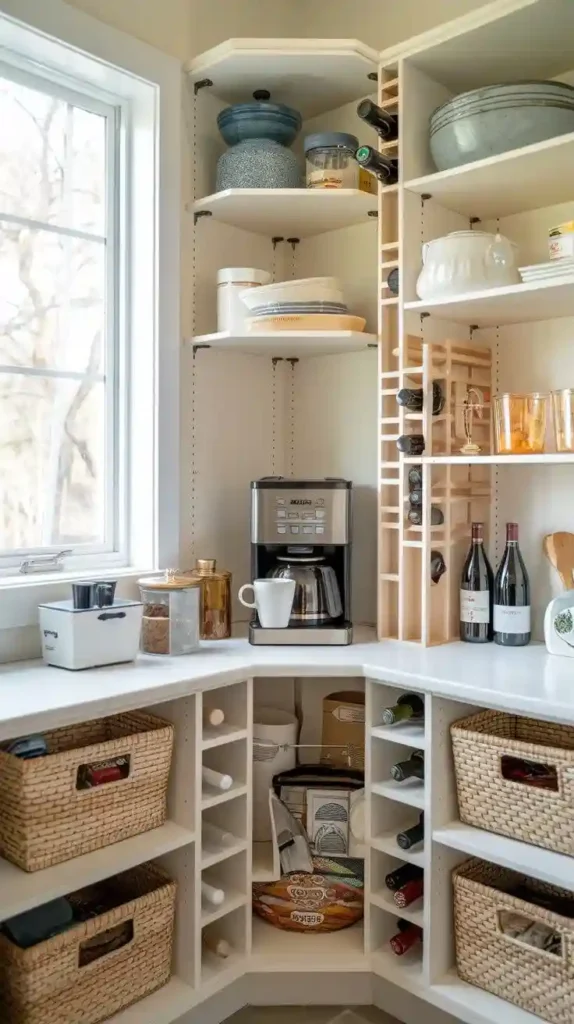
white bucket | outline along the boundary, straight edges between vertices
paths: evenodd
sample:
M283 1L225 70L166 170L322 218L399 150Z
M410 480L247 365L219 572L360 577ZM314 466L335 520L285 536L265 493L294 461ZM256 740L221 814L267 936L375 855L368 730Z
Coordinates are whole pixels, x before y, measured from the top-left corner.
M290 712L272 707L261 707L254 710L253 753L253 840L257 842L269 842L272 837L269 807L269 792L274 774L296 767L296 750L294 745L297 741L299 726L296 716Z

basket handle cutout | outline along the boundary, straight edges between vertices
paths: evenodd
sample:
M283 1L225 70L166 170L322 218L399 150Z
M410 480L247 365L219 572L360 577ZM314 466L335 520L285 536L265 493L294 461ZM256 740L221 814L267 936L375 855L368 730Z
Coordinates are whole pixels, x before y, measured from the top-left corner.
M557 958L561 959L566 967L566 945L560 932L550 926L547 922L509 910L505 908L496 910L496 925L498 934L507 942L517 945L522 949L526 947L533 955L543 957L556 963Z
M75 789L83 791L123 781L129 777L131 770L131 754L123 754L104 760L82 763L77 767Z
M130 944L134 937L134 922L132 918L87 939L80 943L78 953L78 967L82 968L115 952Z
M525 787L547 790L553 792L559 792L559 783L557 767L546 762L541 762L509 755L500 755L500 772L503 779Z

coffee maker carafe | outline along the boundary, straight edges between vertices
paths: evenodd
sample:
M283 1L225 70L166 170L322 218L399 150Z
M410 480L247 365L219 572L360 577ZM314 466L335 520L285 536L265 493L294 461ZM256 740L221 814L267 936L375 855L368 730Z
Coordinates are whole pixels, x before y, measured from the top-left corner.
M326 644L345 645L352 642L352 627L350 619L351 495L352 485L350 481L338 479L313 480L296 480L279 477L270 477L252 482L251 542L253 579L269 577L294 579L296 584L294 600L288 627L284 629L262 629L255 614L250 626L250 642L254 644Z

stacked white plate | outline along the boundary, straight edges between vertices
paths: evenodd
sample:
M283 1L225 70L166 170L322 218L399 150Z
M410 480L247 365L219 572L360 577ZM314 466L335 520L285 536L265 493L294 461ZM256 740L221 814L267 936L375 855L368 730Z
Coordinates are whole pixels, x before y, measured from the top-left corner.
M330 277L318 277L278 282L241 292L241 299L252 314L246 321L247 330L256 332L295 331L363 331L365 327L365 318L349 315L340 280Z
M518 268L523 283L541 282L545 280L555 279L560 280L561 278L570 277L574 274L574 258L565 258L553 260L547 262Z

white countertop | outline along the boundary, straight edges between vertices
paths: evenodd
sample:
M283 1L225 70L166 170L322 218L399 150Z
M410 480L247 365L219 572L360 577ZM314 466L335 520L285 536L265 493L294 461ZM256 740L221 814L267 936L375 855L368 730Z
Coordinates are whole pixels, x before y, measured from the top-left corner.
M574 724L574 660L549 655L543 645L533 644L525 648L507 649L496 646L455 643L426 649L414 644L392 641L359 643L346 647L253 647L244 639L205 643L197 654L178 658L139 657L133 664L73 672L45 666L40 660L0 666L0 740L66 724L154 704L249 677L336 677L363 676L477 704Z

